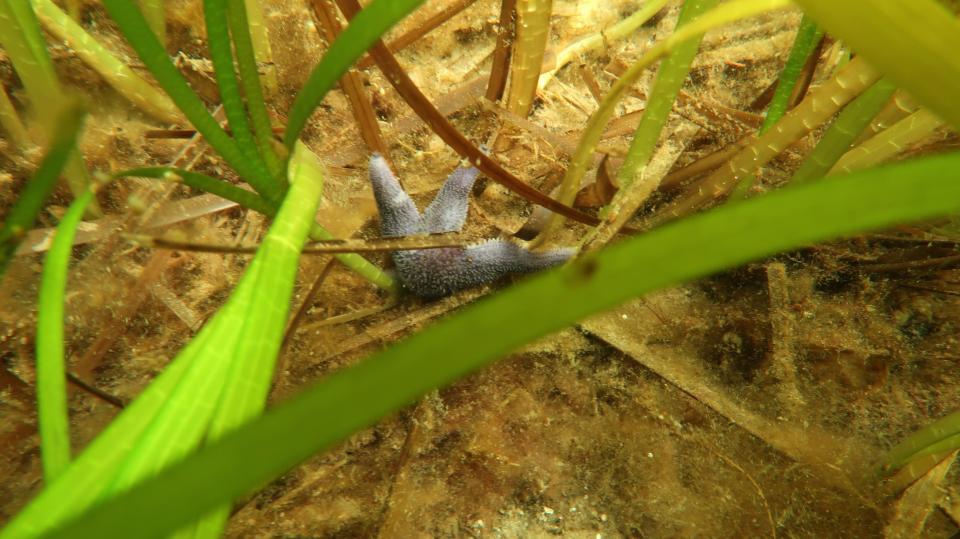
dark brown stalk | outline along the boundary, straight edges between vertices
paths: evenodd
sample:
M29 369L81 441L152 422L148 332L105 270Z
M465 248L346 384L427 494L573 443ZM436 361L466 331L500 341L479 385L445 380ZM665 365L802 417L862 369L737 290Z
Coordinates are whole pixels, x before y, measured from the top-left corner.
M774 79L749 105L747 109L752 112L759 112L764 110L771 102L776 91L778 80Z
M900 262L865 264L858 267L859 271L885 273L907 271L937 271L954 268L960 265L960 255L954 255L940 257Z
M388 44L388 48L395 53L405 48L433 30L437 28L456 15L477 1L475 0L457 0L436 14L430 17L417 27L405 33ZM357 64L357 69L364 69L375 64L372 57L368 55L360 60Z
M337 258L331 257L324 265L322 269L313 282L303 301L289 322L285 330L280 352L275 369L274 387L280 387L285 379L285 352L293 335L307 312L314 303L323 283L329 275L333 268Z
M360 74L355 69L350 69L340 78L340 87L348 97L354 117L358 125L363 139L369 149L387 157L387 147L384 141L377 118L372 106L370 98L364 87ZM324 36L328 43L332 43L343 30L336 9L331 0L312 0L311 4L314 15L323 31Z
M466 247L471 241L456 234L449 235L432 235L369 239L342 239L318 241L306 245L302 250L302 254L330 254L364 252L376 252ZM181 241L143 235L124 235L129 240L141 246L158 249L198 252L234 254L255 254L259 246L237 246Z
M531 201L566 217L588 225L595 225L599 223L598 219L559 202L526 184L484 153L455 128L434 106L412 81L393 55L380 40L371 47L371 53L382 72L407 103L436 134L461 156L478 168L484 175ZM338 5L348 19L351 19L362 9L356 0L337 0Z
M502 0L497 41L485 96L490 101L498 101L503 95L507 82L512 45L515 35L515 21L516 17L515 10L516 0Z
M679 169L668 174L659 185L658 189L662 191L671 190L681 186L683 182L696 176L710 172L716 169L745 147L750 140L749 135L742 138Z
M121 399L94 386L88 383L72 373L68 372L67 377L68 381L83 390L111 405L119 409L123 409L125 406L125 402Z
M593 97L598 104L602 101L604 94L600 86L591 69L585 64L579 64L578 69L582 79Z
M825 35L821 37L814 49L809 56L795 85L792 93L788 101L788 110L793 108L804 99L810 86L820 58L825 41Z

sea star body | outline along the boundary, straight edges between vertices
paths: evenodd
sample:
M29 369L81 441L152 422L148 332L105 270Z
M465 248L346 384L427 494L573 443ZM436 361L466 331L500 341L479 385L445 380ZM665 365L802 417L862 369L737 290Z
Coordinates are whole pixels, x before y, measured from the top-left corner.
M472 246L451 248L395 251L392 256L401 285L416 296L429 299L442 297L461 290L493 282L509 274L531 272L557 265L570 258L574 254L574 249L561 249L539 252L532 252L506 239L491 239ZM403 189L385 161L379 154L373 154L370 163L370 177L381 220L381 233L385 238L428 233L460 232L467 216L469 193L478 175L478 169L461 167L454 170L422 216L413 201Z

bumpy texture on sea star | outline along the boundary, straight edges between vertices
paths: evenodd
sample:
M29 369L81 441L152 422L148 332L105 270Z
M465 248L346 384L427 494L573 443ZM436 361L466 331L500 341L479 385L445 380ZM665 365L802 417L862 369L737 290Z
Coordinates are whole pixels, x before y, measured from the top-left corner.
M539 252L532 252L506 239L492 239L463 248L451 248L396 251L392 255L399 281L404 288L421 298L439 298L461 290L493 282L508 274L538 271L561 263L573 255L575 249L561 249ZM402 188L386 162L379 154L373 154L370 163L370 176L381 220L381 233L385 238L419 234L453 232L460 231L467 216L469 193L478 175L477 168L457 168L448 178L434 199L421 216L414 202Z

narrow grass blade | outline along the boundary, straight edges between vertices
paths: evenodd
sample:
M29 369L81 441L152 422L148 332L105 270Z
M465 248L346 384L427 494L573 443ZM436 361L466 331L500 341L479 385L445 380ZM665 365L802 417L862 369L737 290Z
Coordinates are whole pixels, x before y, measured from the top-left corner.
M611 202L601 209L600 215L605 222L589 232L582 242L583 249L587 251L595 250L611 239L657 187L653 181L635 181L645 178L644 173L656 147L679 92L687 76L702 39L702 34L677 45L660 64L655 81L640 123L636 129L624 162L617 172L617 182L619 189ZM677 24L678 30L716 5L716 0L687 0L683 5ZM573 201L578 190L582 175L577 170L577 174L567 174L564 179L561 201ZM541 237L546 238L563 222L554 214Z
M795 0L798 5L832 35L843 40L901 88L905 89L956 129L960 128L960 84L960 20L936 0L844 0Z
M358 254L352 253L335 255L338 260L356 273L382 289L392 293L398 293L398 287L394 279L377 266ZM319 224L315 223L312 228L310 234L310 240L317 241L333 240L337 238L327 230Z
M804 15L799 26L795 40L790 52L786 63L779 77L776 90L765 115L764 121L760 129L761 134L774 125L784 114L803 68L812 52L816 49L823 33L809 17Z
M244 0L249 23L248 27L250 31L256 60L258 64L264 66L265 72L263 80L267 96L271 96L277 94L278 84L275 67L266 24L263 16L264 6L257 0Z
M297 96L288 116L287 127L284 136L284 144L292 149L311 114L342 75L364 52L391 27L421 4L424 0L374 0L357 15L344 31L330 47L319 63L315 66L306 83Z
M167 94L215 151L249 183L271 203L278 204L282 196L281 185L262 172L251 158L245 156L235 142L219 125L170 60L164 48L150 29L145 19L134 3L127 0L104 0L103 5L144 64L150 71Z
M276 178L281 178L282 165L273 145L273 132L266 104L247 15L245 0L228 0L228 20L236 54L239 72L248 111L257 145L271 175Z
M133 489L121 497L114 498L46 537L75 538L115 536L158 537L261 485L315 453L339 441L434 388L450 382L485 365L525 343L642 294L789 249L832 238L904 222L931 218L960 210L960 152L872 170L823 182L795 186L679 221L614 245L595 256L531 278L504 292L491 296L353 367L341 371Z
M173 181L181 181L185 184L200 190L215 194L229 200L236 202L242 206L272 217L276 212L271 204L255 193L235 186L227 182L194 172L168 167L146 167L114 173L114 177L143 177ZM389 292L397 293L397 286L394 280L380 268L362 256L354 253L335 255L341 263L375 285ZM313 154L308 157L298 157L291 159L290 168L300 167L312 168L311 174L323 175L322 166ZM319 224L313 223L309 236L314 241L337 239ZM295 175L292 169L288 174ZM306 172L295 172L300 175Z
M56 103L62 98L63 92L46 48L36 16L28 3L15 0L0 0L0 44L7 54L26 90L42 122L51 127L56 120L56 107L49 106Z
M41 441L41 453L45 483L49 484L56 480L68 466L71 458L64 349L64 308L68 268L77 227L87 207L94 198L93 192L89 191L73 202L58 226L50 248L44 260L38 303L36 347L36 386L39 430Z
M171 167L145 167L122 171L111 175L116 178L123 177L140 177L165 180L166 181L179 181L196 189L217 195L228 200L235 202L244 207L271 217L275 215L277 209L256 193L236 186L230 183L199 173Z
M883 468L885 472L892 472L904 466L914 458L926 453L940 451L948 451L960 446L960 411L953 413L919 429L888 452L884 459Z
M28 182L14 205L9 211L0 233L0 276L2 276L21 239L33 225L45 201L53 189L62 170L78 139L85 112L77 106L71 106L61 116L49 150L34 175Z
M780 74L774 95L766 111L763 123L758 131L761 135L775 125L786 113L790 99L794 92L800 75L811 53L815 50L823 34L809 17L804 15L799 26L796 37L785 65ZM747 174L739 181L731 195L731 200L738 200L747 197L757 178L758 174Z
M171 100L162 92L137 74L124 62L119 59L89 34L85 29L50 0L32 0L32 4L44 28L58 39L63 42L88 65L96 71L117 91L146 113L164 122L173 123L183 122L184 118Z
M699 47L702 38L701 34L676 46L661 63L642 118L636 130L624 162L618 172L617 177L621 192L631 186L639 171L646 166L658 141L669 114L672 109L678 93L687 77L690 67ZM678 29L715 6L717 0L685 0L677 24ZM564 197L562 201L568 202Z
M148 424L150 420L163 406L167 397L180 380L189 364L189 359L181 356L166 367L163 371L138 398L99 435L55 482L49 485L0 532L0 537L30 538L39 536L43 531L74 517L93 504L108 485L102 474L117 468Z
M804 182L825 176L861 133L869 126L871 121L881 110L897 88L887 79L881 79L847 106L843 110L820 140L815 148L794 175L791 182Z
M4 84L0 81L0 127L2 127L8 138L16 147L21 149L28 148L31 144L31 139L20 117L13 104L10 100Z
M270 203L256 194L223 181L199 173L168 167L146 167L114 173L114 177L143 177L173 181L178 181L200 190L215 194L229 200L236 202L242 206L272 217L277 212ZM336 254L339 261L362 277L379 287L390 292L397 292L397 286L394 280L380 268L356 253ZM307 156L304 150L291 159L289 175L308 173L323 176L323 167L314 155ZM315 241L337 239L319 224L315 223L311 226L309 237ZM308 172L292 170L299 167L313 169Z
M238 147L259 176L270 178L271 183L277 181L269 172L256 144L248 121L247 112L241 96L238 78L236 74L227 19L227 0L203 0L204 13L210 57L214 67L214 73L224 110Z
M217 417L230 372L237 363L271 364L279 348L297 269L297 261L318 205L322 179L315 175L301 175L290 191L261 247L228 302L134 403L106 428L58 479L32 501L0 535L4 537L34 537L79 514L108 495L120 492L196 448L207 434L212 418ZM262 369L257 372L268 379L244 382L258 388L269 382L270 372ZM133 536L144 536L138 531Z

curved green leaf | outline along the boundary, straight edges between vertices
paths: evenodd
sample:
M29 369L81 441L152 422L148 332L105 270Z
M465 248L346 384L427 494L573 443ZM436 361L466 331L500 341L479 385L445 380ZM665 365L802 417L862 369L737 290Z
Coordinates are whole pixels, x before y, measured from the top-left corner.
M36 347L36 385L39 431L41 439L41 452L45 483L50 484L61 475L71 461L64 349L64 307L68 267L76 231L85 211L94 198L93 191L88 191L73 202L57 227L51 246L44 260L38 303Z
M273 364L278 354L297 270L297 260L313 221L322 188L322 177L303 167L290 166L291 174L298 174L268 234L228 302L134 402L123 411L86 449L56 481L49 485L0 533L1 537L35 537L109 497L114 496L197 448L209 436L217 437L225 422L229 426L239 412L242 419L252 416L264 402ZM143 537L140 528L150 523L130 523L139 529L132 536Z

